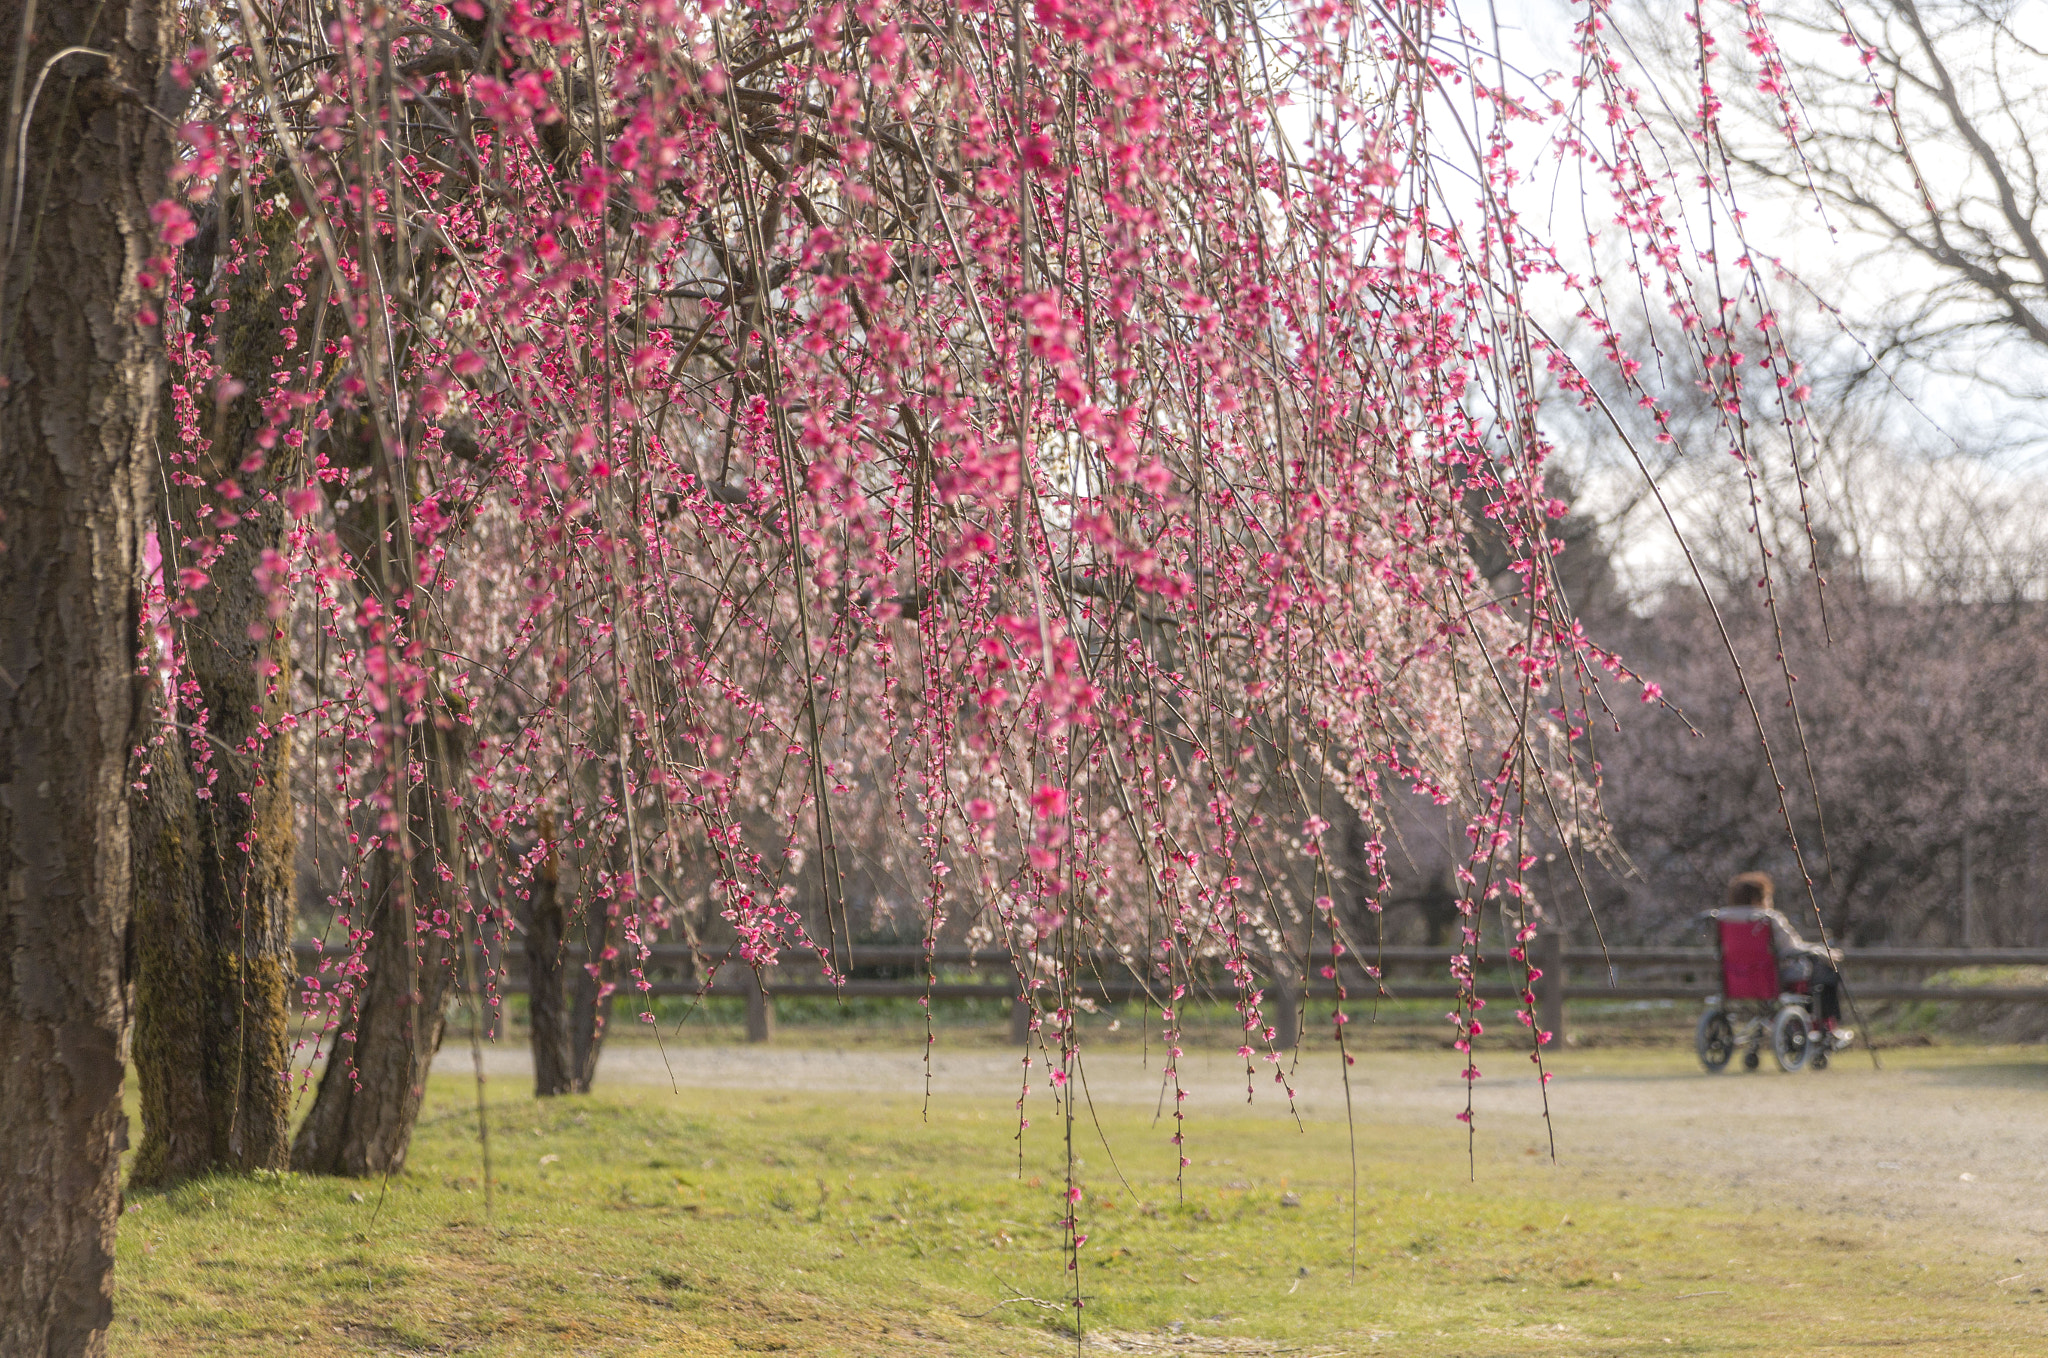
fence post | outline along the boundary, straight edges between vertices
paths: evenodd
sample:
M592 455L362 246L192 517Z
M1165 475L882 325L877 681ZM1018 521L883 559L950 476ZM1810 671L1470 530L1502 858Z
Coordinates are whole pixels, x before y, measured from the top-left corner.
M748 1043L766 1043L773 1039L775 1028L774 1000L764 990L759 976L751 966L742 969L741 983L745 1002L746 1039Z
M1300 986L1282 971L1276 969L1265 990L1264 1008L1267 1021L1275 1033L1274 1050L1288 1050L1296 1045L1301 1035L1302 992Z
M1034 1008L1030 1001L1021 996L1012 998L1010 1013L1010 1041L1012 1045L1023 1046L1029 1039L1031 1021L1034 1016Z
M1542 972L1534 987L1537 998L1536 1020L1539 1029L1552 1033L1551 1046L1561 1046L1565 1041L1565 1014L1564 1009L1565 973L1563 958L1563 932L1553 927L1541 929L1526 945L1529 964Z

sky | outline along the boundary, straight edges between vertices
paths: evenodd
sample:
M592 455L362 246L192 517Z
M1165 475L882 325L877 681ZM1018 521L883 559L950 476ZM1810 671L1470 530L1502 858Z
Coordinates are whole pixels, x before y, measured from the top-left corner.
M1891 389L1881 411L1841 424L1826 447L1805 452L1816 503L1831 521L1856 523L1869 569L1904 584L1915 580L1919 559L1960 552L2013 556L2035 550L2032 524L1984 523L1958 532L1955 519L2025 502L2038 491L2048 459L2048 403L2014 396L2014 385L2048 391L2048 365L2037 351L2009 345L2002 351L1968 354L1949 374L1895 365L1879 382ZM1940 280L1935 266L1901 256L1840 212L1823 210L1812 196L1753 184L1737 185L1754 249L1783 261L1793 278L1780 280L1777 299L1817 368L1859 358L1877 343L1874 321L1901 298ZM1641 475L1588 441L1583 421L1552 423L1579 487L1582 507L1607 521L1625 585L1645 597L1684 573L1676 538L1644 495ZM1535 80L1575 69L1570 27L1584 6L1555 0L1462 0L1462 20L1483 35L1497 32L1509 68ZM1784 23L1774 29L1793 57L1809 59L1839 81L1830 88L1800 90L1817 118L1858 117L1871 89L1853 48ZM1725 452L1688 449L1661 477L1683 531L1700 532L1704 516L1727 515L1734 479ZM1561 243L1579 236L1579 181L1561 178L1555 161L1537 155L1533 141L1524 148L1521 209L1546 237ZM1648 59L1646 25L1685 12L1670 0L1648 0L1638 7L1619 6L1617 28L1625 46ZM1943 51L1965 96L1981 96L1992 52L1986 43L1950 42ZM1955 183L1969 162L1954 145L1915 143L1922 174L1939 189ZM2048 52L2048 1L2018 0L2013 19L2022 36ZM1680 109L1694 97L1683 77L1651 66L1629 72L1633 81L1654 80ZM2013 132L2048 131L2048 96L2031 107L2010 109ZM1769 147L1775 133L1734 122L1731 137ZM1577 307L1553 299L1562 324ZM1837 412L1816 409L1816 421L1837 425ZM2033 68L2048 83L2048 58ZM1909 122L1921 110L1902 99ZM1724 0L1707 11L1737 12Z

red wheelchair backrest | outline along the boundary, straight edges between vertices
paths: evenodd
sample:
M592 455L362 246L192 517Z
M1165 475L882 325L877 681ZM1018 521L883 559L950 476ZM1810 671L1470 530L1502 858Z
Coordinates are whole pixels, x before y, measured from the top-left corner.
M1775 1000L1780 992L1778 970L1772 942L1771 924L1766 920L1718 920L1722 965L1724 998L1732 1000Z

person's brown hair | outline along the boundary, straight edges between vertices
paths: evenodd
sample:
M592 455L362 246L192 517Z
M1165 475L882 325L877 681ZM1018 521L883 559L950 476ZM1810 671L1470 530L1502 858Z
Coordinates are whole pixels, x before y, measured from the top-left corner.
M1730 880L1728 888L1728 902L1730 906L1741 907L1759 906L1769 907L1773 904L1774 885L1770 874L1758 871L1738 874Z

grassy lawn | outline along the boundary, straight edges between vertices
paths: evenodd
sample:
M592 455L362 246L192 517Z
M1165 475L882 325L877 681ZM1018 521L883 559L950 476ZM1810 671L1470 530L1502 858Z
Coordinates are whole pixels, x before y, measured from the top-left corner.
M473 1084L437 1076L406 1173L385 1184L294 1177L204 1182L130 1198L119 1245L114 1354L990 1354L1072 1353L1070 1286L1059 1248L1064 1166L1059 1118L1036 1107L1019 1169L1014 1110L998 1099L903 1100L794 1093L614 1088L590 1097L536 1102L513 1080L490 1086L494 1200L485 1210ZM1474 1183L1454 1130L1360 1114L1356 1276L1346 1126L1336 1121L1291 1122L1271 1106L1194 1122L1185 1186L1175 1186L1173 1150L1144 1108L1099 1110L1115 1165L1086 1113L1074 1132L1085 1185L1081 1279L1089 1351L1443 1355L1880 1353L1978 1355L2048 1352L2048 1299L1993 1285L1996 1264L1941 1226L1758 1211L1755 1201L1704 1196L1693 1182L1613 1184L1555 1170L1521 1130L1481 1135Z

